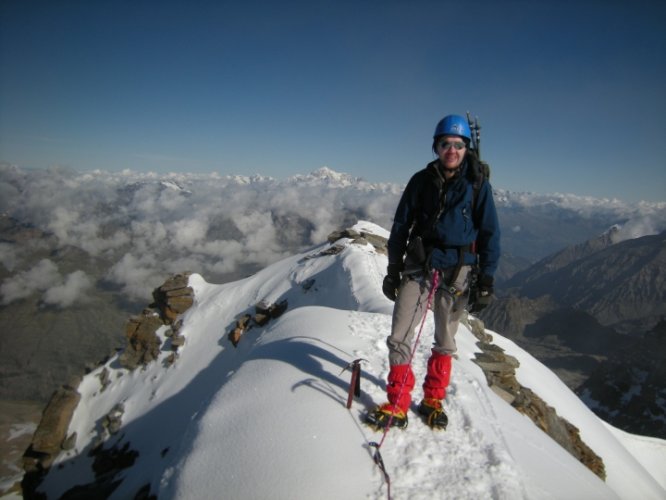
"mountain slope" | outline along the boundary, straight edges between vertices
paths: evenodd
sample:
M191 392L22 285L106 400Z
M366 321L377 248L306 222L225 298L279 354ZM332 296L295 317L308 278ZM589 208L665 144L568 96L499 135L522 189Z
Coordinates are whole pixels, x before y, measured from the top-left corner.
M540 278L545 275L559 270L577 260L584 258L610 246L616 243L613 237L619 230L616 225L606 232L595 238L590 239L578 244L570 245L559 251L542 259L535 264L517 273L505 283L506 288L520 287Z
M372 461L369 443L381 437L360 423L361 414L384 400L383 384L388 370L385 338L390 327L392 305L380 293L386 258L368 246L345 244L337 255L327 252L327 244L279 262L242 281L221 285L208 284L199 274L189 277L195 296L195 305L184 314L181 334L187 339L174 365L164 366L169 353L166 340L159 360L131 373L121 367L116 357L84 378L78 389L82 396L69 428L69 435L76 433L74 448L58 458L40 487L51 498L83 491L73 487L93 481L93 458L87 453L104 437L104 447L123 451L129 465L118 478L111 498L134 498L138 492L155 494L161 498L385 498L387 493L382 474ZM459 355L454 365L451 389L446 405L452 423L445 433L433 433L412 414L408 430L390 432L381 451L391 478L393 498L664 498L666 477L663 470L646 468L643 463L666 458L666 442L651 439L648 444L608 428L546 368L508 340L496 335L496 343L522 362L516 376L580 429L583 438L606 462L607 482L600 480L524 417L491 391L480 368L471 361L478 349L475 337L462 325L458 334ZM234 350L226 335L238 318L262 300L272 303L288 300L287 313L263 327L248 330ZM348 373L340 374L346 363L363 357L362 395L349 412L345 407ZM423 378L433 326L430 315L414 363L417 378ZM108 437L103 421L122 405L122 426ZM361 222L357 227L386 236L384 229ZM110 373L109 384L102 390L100 379L104 368Z
M595 251L591 250L583 252L581 258L572 259L564 265L554 265L555 259L547 259L522 274L522 280L511 281L520 287L520 294L530 298L549 295L560 304L589 311L604 325L650 317L657 319L666 312L666 234L660 234L631 239Z
M622 229L612 228L598 237L577 245L573 245L542 260L514 276L500 292L500 299L483 312L482 316L488 325L515 338L526 335L528 327L532 327L531 337L579 335L588 337L589 323L597 322L596 330L611 327L619 333L627 334L636 339L655 326L666 312L666 276L663 271L666 265L666 232L616 242ZM572 328L576 315L581 316L582 321L579 328ZM606 355L604 344L598 344L595 353ZM568 319L569 325L547 315L558 315ZM544 325L537 325L540 320Z

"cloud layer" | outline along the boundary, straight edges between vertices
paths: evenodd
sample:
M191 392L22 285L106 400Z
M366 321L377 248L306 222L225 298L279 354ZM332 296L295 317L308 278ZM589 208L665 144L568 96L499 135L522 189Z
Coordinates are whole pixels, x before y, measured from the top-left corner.
M401 189L392 184L372 185L356 179L328 178L329 171L324 169L309 176L281 181L263 177L222 177L218 175L173 174L169 175L100 172L82 173L56 168L45 171L29 171L6 165L0 165L0 210L7 215L40 228L54 237L57 248L76 247L92 258L110 263L101 276L91 277L82 271L63 276L54 261L44 259L35 266L12 245L0 244L0 263L13 274L4 281L0 293L5 305L40 291L44 303L64 307L73 304L98 277L116 285L133 298L143 299L171 273L189 270L219 279L251 272L307 246L324 241L329 233L356 218L371 220L385 227L389 226Z
M43 304L64 308L79 303L99 282L115 288L134 299L144 302L169 274L186 271L199 272L212 282L240 278L299 250L323 242L331 231L353 224L359 219L371 221L389 230L403 186L392 184L372 184L323 168L310 174L281 180L258 176L222 176L215 174L166 174L98 171L81 173L56 166L47 170L27 170L0 162L0 215L22 226L23 233L15 228L11 229L16 235L0 243L0 261L3 280L0 286L0 303L4 305L36 295ZM617 200L604 200L566 195L538 195L495 190L499 210L525 211L562 209L586 217L593 213L605 212L613 222L624 223L622 238L655 233L666 229L666 203L630 205ZM506 238L524 231L521 223L505 230Z

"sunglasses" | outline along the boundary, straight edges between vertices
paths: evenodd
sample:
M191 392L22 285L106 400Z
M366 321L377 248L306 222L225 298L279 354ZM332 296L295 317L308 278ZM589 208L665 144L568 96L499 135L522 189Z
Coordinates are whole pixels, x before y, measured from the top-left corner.
M443 150L447 150L451 148L453 148L456 150L461 150L465 148L466 146L464 142L460 141L442 141L438 143L438 147Z

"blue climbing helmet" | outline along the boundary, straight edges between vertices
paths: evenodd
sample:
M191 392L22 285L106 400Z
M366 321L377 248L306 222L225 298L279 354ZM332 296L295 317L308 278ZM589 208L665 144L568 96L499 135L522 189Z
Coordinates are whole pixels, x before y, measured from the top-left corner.
M446 115L437 125L433 136L433 140L442 135L455 135L463 137L469 143L471 140L471 131L468 123L466 119L459 115Z

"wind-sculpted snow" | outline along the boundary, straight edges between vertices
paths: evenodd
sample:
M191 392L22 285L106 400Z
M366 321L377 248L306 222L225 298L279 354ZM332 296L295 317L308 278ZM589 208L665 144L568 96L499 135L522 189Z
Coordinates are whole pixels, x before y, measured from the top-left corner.
M174 365L167 368L162 362L169 352L142 370L127 373L114 359L85 377L78 389L83 396L67 433L77 433L74 450L61 454L40 488L55 499L73 486L91 481L89 450L102 431L99 423L120 401L124 408L122 428L105 443L138 451L137 461L117 478L123 480L110 498L133 498L146 485L159 498L309 498L336 499L387 498L387 482L373 461L371 444L382 436L362 424L362 414L385 400L384 381L388 371L386 337L390 328L392 305L381 293L381 281L387 261L371 247L340 241L346 245L340 254L324 254L327 243L282 260L246 279L222 285L209 284L198 274L188 280L195 293L195 304L185 313L180 333L186 340ZM665 497L666 479L641 465L654 459L664 464L666 442L651 439L649 449L635 436L614 433L587 409L550 371L508 340L496 335L498 344L522 363L516 375L580 429L582 438L606 461L607 479L605 483L488 388L484 374L472 360L478 350L475 337L462 325L458 333L458 356L454 362L451 389L445 405L451 421L446 432L433 432L411 411L407 430L391 430L380 450L391 478L393 499L563 498L608 499L657 499ZM234 349L226 335L236 318L262 300L272 303L287 300L288 311L266 326L249 329ZM348 411L345 406L350 373L342 369L356 358L363 358L362 394ZM434 323L429 315L414 361L416 377L423 379ZM382 228L364 221L355 228L387 236ZM100 371L107 369L109 385L100 392Z

